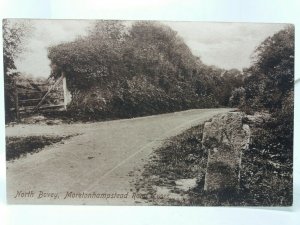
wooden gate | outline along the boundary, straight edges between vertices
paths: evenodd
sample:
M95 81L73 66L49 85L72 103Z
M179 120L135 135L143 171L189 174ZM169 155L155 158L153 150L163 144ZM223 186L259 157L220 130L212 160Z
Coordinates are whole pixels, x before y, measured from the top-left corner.
M15 108L11 109L16 112L16 116L18 121L22 115L28 115L36 113L38 111L42 111L59 110L61 111L66 109L65 100L64 102L63 76L62 76L56 80L50 79L47 80L47 83L41 84L31 84L29 87L25 87L16 83L15 98Z

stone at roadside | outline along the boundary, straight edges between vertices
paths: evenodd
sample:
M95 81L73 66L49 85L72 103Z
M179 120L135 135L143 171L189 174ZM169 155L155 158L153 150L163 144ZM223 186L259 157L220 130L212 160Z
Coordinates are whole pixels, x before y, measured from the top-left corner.
M197 178L194 178L190 179L180 179L175 181L176 186L177 188L182 190L187 191L196 187L197 185Z
M46 119L44 116L40 115L35 115L37 116L32 116L23 118L22 121L24 123L28 124L41 123L45 123Z
M161 196L165 196L165 198L171 199L175 199L179 200L183 198L183 196L177 193L172 192L171 189L170 189L166 187L157 186L153 188L157 189L156 190L156 195Z
M247 115L243 118L243 122L249 124L250 126L253 125L259 125L269 120L270 120L271 117L269 113L259 112L257 112L253 115Z
M49 120L45 123L48 125L57 125L62 124L62 121L57 119L53 120Z
M242 153L244 149L247 149L250 141L250 129L248 125L243 123L244 114L239 112L232 112L214 117L210 122L206 122L204 126L202 144L208 151L208 156L207 169L205 179L204 190L210 191L231 190L235 190L239 189L240 179L240 173Z

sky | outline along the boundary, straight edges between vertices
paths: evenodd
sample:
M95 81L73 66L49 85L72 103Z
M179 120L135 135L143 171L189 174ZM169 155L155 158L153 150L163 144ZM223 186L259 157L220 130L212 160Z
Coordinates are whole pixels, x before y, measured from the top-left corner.
M174 22L162 22L168 25L180 35L192 51L194 55L198 56L205 64L214 65L226 69L236 68L241 70L251 64L251 56L256 47L267 37L272 35L283 28L286 24L270 24L248 23L230 23ZM23 73L29 74L35 77L48 77L50 74L50 62L47 56L47 49L49 46L74 40L77 36L86 34L88 28L91 24L93 20L33 20L32 24L34 28L26 43L26 49L15 62L18 70Z

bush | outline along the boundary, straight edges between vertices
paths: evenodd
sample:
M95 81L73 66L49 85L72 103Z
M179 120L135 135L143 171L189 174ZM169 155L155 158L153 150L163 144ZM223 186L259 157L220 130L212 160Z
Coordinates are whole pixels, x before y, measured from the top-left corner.
M51 61L52 75L57 78L64 71L73 97L69 109L76 115L88 118L129 117L162 113L193 108L215 107L221 105L228 105L231 89L240 84L240 71L231 69L225 77L220 76L225 70L204 65L191 51L181 38L170 27L154 22L136 22L130 27L126 27L119 21L98 21L90 31L88 36L79 38L73 42L65 43L49 48L48 56Z
M229 100L229 105L232 107L244 106L245 104L245 89L242 87L238 88L237 88L232 91L232 94Z

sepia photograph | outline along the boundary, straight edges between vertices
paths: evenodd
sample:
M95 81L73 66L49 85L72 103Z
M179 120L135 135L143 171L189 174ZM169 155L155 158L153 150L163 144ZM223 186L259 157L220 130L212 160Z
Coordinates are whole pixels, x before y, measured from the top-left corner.
M35 19L2 19L5 114L6 163L6 188L8 204L165 206L293 206L293 154L295 25L283 23L187 22L136 20L57 20Z

